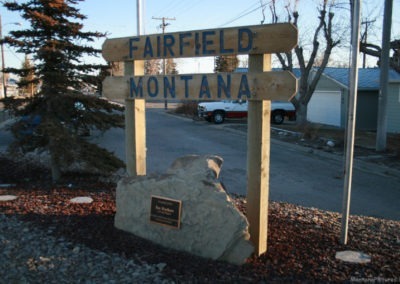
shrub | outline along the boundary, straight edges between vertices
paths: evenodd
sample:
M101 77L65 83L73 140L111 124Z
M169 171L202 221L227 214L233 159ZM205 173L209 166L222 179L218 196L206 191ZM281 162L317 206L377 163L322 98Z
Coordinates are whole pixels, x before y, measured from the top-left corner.
M186 101L181 103L180 103L175 110L175 113L179 114L183 114L189 116L197 116L197 110L198 102L196 101Z

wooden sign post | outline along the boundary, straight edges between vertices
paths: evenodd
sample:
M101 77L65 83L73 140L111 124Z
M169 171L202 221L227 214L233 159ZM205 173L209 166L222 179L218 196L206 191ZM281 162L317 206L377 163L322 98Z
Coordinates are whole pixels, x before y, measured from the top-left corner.
M125 150L127 169L128 175L146 175L146 136L145 103L145 99L134 99L125 97ZM135 76L140 76L144 75L144 60L137 60L137 61L125 63L125 75L132 74Z
M270 135L271 100L250 100L248 106L247 161L247 216L250 226L249 228L251 240L258 254L265 252L267 248L267 234L269 195ZM263 55L249 55L249 72L271 71L271 54Z
M145 100L210 100L241 99L249 101L248 110L247 190L247 211L251 240L255 247L255 253L259 255L267 251L267 233L269 186L271 100L289 100L297 93L297 80L289 71L267 72L271 70L271 53L287 52L297 46L298 31L292 24L274 24L210 30L192 31L111 39L107 39L103 45L103 56L107 61L134 62L131 68L126 68L125 76L106 78L103 84L103 95L110 99L125 99L126 107L126 154L127 170L130 175L146 175L146 157ZM182 75L143 76L143 60L159 58L193 57L227 55L236 55L238 54L249 54L249 73L186 74Z

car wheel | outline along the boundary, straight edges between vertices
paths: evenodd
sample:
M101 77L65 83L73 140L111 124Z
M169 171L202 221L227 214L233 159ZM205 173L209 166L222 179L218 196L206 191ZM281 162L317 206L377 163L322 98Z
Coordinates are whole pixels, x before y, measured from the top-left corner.
M279 110L272 112L272 122L275 124L282 124L284 121L284 116L285 116L283 111Z
M225 116L223 111L215 111L213 115L213 119L215 124L220 124L224 122L224 120Z

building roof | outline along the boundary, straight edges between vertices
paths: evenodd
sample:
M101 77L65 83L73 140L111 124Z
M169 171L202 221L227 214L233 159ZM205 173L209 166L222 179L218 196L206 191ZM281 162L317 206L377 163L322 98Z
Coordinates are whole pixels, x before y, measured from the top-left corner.
M367 68L365 69L359 69L358 78L358 90L379 90L380 86L380 68ZM324 71L324 75L338 82L343 85L347 88L349 87L349 68L341 68L327 67ZM396 82L400 81L400 74L393 70L389 70L389 81L393 81Z
M248 72L248 68L246 67L240 67L236 68L234 72L240 73L244 73ZM294 74L296 78L299 78L301 76L300 69L298 68L294 68L292 73ZM272 68L272 71L282 71L282 69L280 68Z
M239 67L235 69L235 72L240 73L247 73L248 72L248 68L246 67Z
M379 84L380 80L380 68L367 68L365 69L359 69L358 78L358 90L379 90L380 86ZM349 88L349 69L347 68L326 67L323 74L327 77L337 82L342 85L346 88ZM400 74L395 71L391 69L389 72L389 82L400 82ZM293 72L296 77L299 78L301 74L299 68L294 68ZM237 68L234 72L247 72L249 68ZM282 70L280 69L272 69L275 70Z

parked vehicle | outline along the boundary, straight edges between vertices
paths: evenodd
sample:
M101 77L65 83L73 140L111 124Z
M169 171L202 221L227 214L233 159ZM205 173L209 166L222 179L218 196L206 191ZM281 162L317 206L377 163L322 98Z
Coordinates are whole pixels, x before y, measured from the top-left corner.
M198 108L198 116L203 118L209 122L214 122L215 124L219 124L224 123L225 119L242 118L247 118L248 103L247 101L235 100L222 100L224 101L212 102L205 102L199 103ZM271 101L271 122L275 124L282 124L286 116L291 121L296 120L296 115L295 108L292 103L288 102L280 101Z

